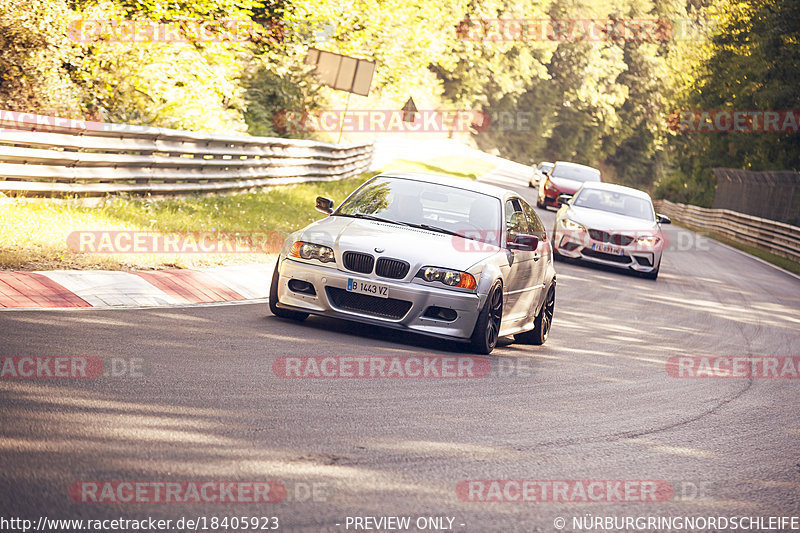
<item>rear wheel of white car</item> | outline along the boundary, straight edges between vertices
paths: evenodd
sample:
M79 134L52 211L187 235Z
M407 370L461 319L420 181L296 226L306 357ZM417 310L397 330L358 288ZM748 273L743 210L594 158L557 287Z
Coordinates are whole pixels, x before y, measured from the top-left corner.
M276 265L272 279L269 296L269 307L272 314L280 318L293 319L291 320L301 321L305 320L309 315L306 313L288 310L277 307L278 299L278 289L279 275L278 262Z
M488 294L486 302L477 320L471 339L471 347L475 352L483 354L488 354L492 352L496 345L499 336L500 326L502 318L503 304L502 283L497 279Z
M528 344L541 345L545 343L552 325L555 303L555 285L551 285L541 309L534 321L535 326L534 329L520 334L515 335L515 340L519 342Z

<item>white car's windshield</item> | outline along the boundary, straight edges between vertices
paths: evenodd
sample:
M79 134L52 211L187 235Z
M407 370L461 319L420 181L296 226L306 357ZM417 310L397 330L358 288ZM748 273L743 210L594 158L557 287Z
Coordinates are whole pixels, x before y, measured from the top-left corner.
M623 193L583 188L574 198L572 205L576 207L581 207L606 211L617 214L643 219L650 221L654 221L654 210L651 202L647 199Z
M595 169L587 167L580 167L561 165L556 164L551 174L552 177L561 178L584 182L589 181L597 182L601 181L600 172Z
M455 234L499 246L500 236L501 205L499 199L485 194L434 183L399 178L377 177L367 183L349 197L336 211L334 215L382 219L396 223L413 225Z

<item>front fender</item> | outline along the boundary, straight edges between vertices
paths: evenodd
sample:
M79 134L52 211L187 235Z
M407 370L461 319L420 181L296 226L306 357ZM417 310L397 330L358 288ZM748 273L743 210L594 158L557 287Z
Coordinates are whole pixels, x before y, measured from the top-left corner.
M478 280L477 292L481 297L481 302L486 295L487 295L495 280L500 279L505 286L505 274L501 266L498 261L492 261L483 265L481 270L479 276L472 272Z

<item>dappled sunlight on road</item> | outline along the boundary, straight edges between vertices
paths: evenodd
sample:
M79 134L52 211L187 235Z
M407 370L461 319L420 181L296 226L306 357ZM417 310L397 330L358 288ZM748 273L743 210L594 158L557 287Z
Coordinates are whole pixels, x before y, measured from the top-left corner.
M695 298L678 297L660 294L652 297L656 302L665 305L672 305L685 310L701 311L724 319L751 325L763 325L776 327L797 328L800 324L800 313L796 310L789 307L776 304L769 304L769 310L765 309L757 304L751 304L747 306L726 303L722 307L719 302Z
M654 440L639 438L629 439L627 441L635 444L644 446L653 451L686 457L703 458L712 458L715 454L709 451L696 448L672 446L664 444Z
M673 356L795 355L800 319L797 283L757 270L745 278L722 261L707 253L665 253L663 270L656 283L607 269L558 263L558 289L553 327L546 345L534 346L503 338L489 358L491 374L474 379L284 379L271 366L281 356L474 356L461 343L315 316L300 324L271 316L265 304L213 308L10 313L0 316L10 336L8 355L69 355L143 358L145 374L140 378L68 380L0 380L0 398L4 407L0 465L6 479L28 494L49 490L62 502L71 483L81 479L186 480L274 480L286 483L328 483L331 498L313 505L342 512L385 513L385 499L412 502L416 513L433 512L444 502L451 513L471 517L487 513L516 522L554 510L586 514L586 505L477 503L458 500L454 487L466 479L697 479L697 472L735 472L753 481L746 498L735 492L681 503L667 502L651 510L758 512L775 494L798 494L797 484L770 462L764 468L753 456L776 457L800 435L792 399L797 385L792 380L677 379L667 374L666 361ZM771 416L784 426L764 437ZM736 435L726 436L732 419L740 426ZM287 502L274 509L306 509Z

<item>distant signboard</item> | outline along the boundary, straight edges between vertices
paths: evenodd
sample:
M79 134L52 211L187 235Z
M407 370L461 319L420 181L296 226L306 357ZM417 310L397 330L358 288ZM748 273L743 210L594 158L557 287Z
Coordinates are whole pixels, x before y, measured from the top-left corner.
M305 63L316 66L316 73L320 82L335 89L345 91L364 96L368 96L372 80L376 67L376 62L367 60L355 58L334 53L310 48Z
M409 122L413 123L415 121L417 112L418 110L411 96L402 109L403 113L403 118L401 119L405 122Z

